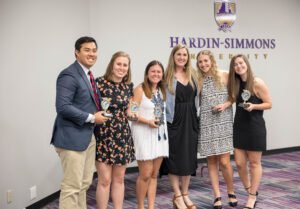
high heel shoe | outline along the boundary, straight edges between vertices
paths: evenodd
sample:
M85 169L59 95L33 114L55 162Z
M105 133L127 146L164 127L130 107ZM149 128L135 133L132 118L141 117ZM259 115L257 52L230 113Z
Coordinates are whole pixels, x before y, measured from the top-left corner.
M229 202L228 200L228 202L229 206L234 207L236 207L238 203L236 197L236 196L237 195L228 193ZM230 201L230 199L234 199L237 201Z
M247 206L246 206L242 209L254 209L256 206L257 200L256 198L253 205L253 207ZM254 194L249 192L248 194L252 196L255 196L257 199L258 194L258 192L257 192Z
M187 194L189 193L185 194L182 194L184 202L188 209L197 209L196 205L192 203L193 204L189 205L188 204L184 197L189 195Z
M216 197L218 198L215 198L214 202L213 209L222 209L222 204L220 205L215 205L216 202L221 201L221 197Z
M174 195L173 199L172 203L173 201L173 209L189 209L187 208L180 208L176 202L176 199L181 198L183 198L183 196L181 195L177 195L179 196ZM183 201L185 204L184 200L184 198Z

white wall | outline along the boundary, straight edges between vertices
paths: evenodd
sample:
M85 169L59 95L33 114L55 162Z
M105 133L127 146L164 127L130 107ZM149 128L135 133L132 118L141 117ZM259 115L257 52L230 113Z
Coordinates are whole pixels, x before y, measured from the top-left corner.
M0 92L1 101L0 106L0 120L1 136L0 145L1 149L0 156L1 173L0 188L0 209L21 209L50 194L59 190L59 183L61 176L61 170L59 160L50 143L51 133L55 116L55 84L58 73L65 67L74 61L74 40L90 31L89 24L89 4L82 0L53 0L49 1L19 0L0 0L0 44L1 48L0 55L1 59L0 66L1 72L0 83L1 87ZM30 202L29 189L33 185L37 186L38 198ZM6 204L6 192L9 188L13 193L13 200L12 204Z
M237 1L237 20L231 32L226 33L218 31L214 18L213 0L192 0L185 2L180 0L150 1L131 0L127 1L77 0L0 0L0 55L1 59L0 66L1 73L0 82L0 116L1 149L0 156L1 174L0 185L0 209L16 209L23 208L59 190L61 171L59 160L53 148L49 144L55 113L55 80L60 71L74 61L74 40L83 35L92 35L97 39L99 46L99 59L95 67L95 75L102 75L112 54L119 50L127 51L132 56L133 80L135 84L141 82L146 64L153 59L160 59L166 66L170 50L169 36L196 37L273 38L277 40L275 50L213 49L215 54L223 53L226 58L228 54L240 52L250 54L250 60L255 73L267 82L273 98L273 109L265 113L268 130L268 149L273 149L300 146L296 124L299 113L298 108L300 89L297 85L299 75L298 66L300 42L299 37L300 27L297 22L300 18L298 11L300 4L298 0L281 1L277 0L241 0ZM30 202L29 187L37 185L38 198ZM6 192L10 188L13 192L13 201L10 205L6 203ZM229 59L225 58L221 60L217 59L220 68L228 69ZM268 59L254 59L254 53L268 53ZM201 49L191 49L191 53L196 53Z

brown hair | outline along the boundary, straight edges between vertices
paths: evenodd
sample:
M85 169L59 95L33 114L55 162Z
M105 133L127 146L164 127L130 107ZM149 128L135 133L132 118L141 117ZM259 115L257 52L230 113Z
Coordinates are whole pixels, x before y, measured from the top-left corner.
M160 61L154 60L147 64L144 74L144 82L142 83L142 87L145 94L147 98L151 99L152 97L152 84L149 80L148 77L148 73L151 67L157 65L158 65L161 67L162 71L163 74L162 79L158 84L158 88L162 93L164 102L165 100L166 102L166 88L164 80L165 79L164 74L164 68Z
M112 81L112 75L113 67L115 60L119 57L125 57L127 58L129 63L128 64L128 72L126 76L124 76L123 80L122 78L122 82L127 83L127 84L131 83L131 68L130 63L131 65L131 60L129 54L126 54L128 53L121 51L119 51L113 54L111 59L106 69L106 71L104 75L104 79L111 81Z
M246 64L247 66L247 77L245 89L249 90L253 96L254 92L253 90L254 82L254 76L248 59L245 55L241 54L236 54L238 55L233 56L230 63L229 76L227 88L228 88L229 99L231 102L235 102L237 98L238 92L239 94L240 85L240 81L241 79L239 75L235 73L234 67L235 63L235 60L238 58L242 58Z

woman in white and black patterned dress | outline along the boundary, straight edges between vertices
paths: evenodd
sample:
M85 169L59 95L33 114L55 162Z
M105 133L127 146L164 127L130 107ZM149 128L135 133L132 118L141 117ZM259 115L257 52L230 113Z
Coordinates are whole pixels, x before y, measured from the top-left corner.
M231 103L228 99L227 85L228 77L228 72L218 70L214 56L209 50L199 51L197 58L197 67L200 78L200 86L201 90L200 97L200 129L198 143L198 151L201 156L207 157L209 174L215 198L213 208L218 209L222 208L221 196L220 192L218 175L220 166L224 178L227 185L228 198L229 198L228 202L231 207L237 206L237 202L233 187L233 170L230 161L230 154L233 150L233 116Z

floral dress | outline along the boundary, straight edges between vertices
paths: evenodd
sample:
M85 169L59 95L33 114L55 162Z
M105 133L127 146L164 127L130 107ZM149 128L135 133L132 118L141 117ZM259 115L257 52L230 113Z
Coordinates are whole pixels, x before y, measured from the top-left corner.
M107 112L111 113L114 116L108 120L103 124L97 125L95 129L96 143L96 160L112 165L125 165L131 162L135 159L134 147L131 132L126 113L129 102L129 100L133 95L133 83L127 84L123 82L119 83L115 83L111 81L106 80L102 77L96 78L96 82L101 94L101 97L107 97L111 99L111 102Z

